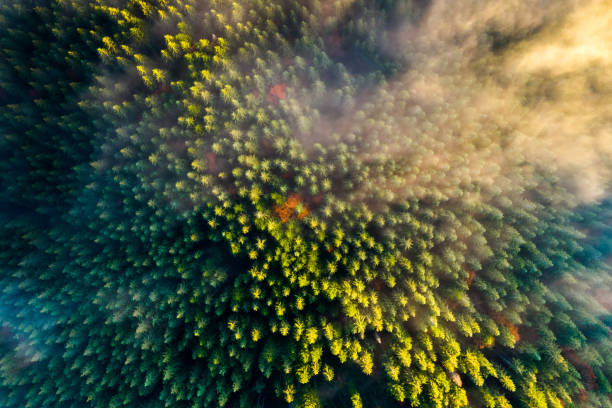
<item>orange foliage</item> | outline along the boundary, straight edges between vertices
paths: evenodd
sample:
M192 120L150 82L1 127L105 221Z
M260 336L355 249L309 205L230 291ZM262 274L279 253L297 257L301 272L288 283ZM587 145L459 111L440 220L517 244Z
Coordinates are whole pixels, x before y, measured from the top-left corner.
M512 323L508 322L506 326L509 330L513 336L516 342L517 342L520 340L520 336L518 328L514 325Z
M494 319L497 323L506 327L507 327L513 336L516 342L520 341L520 336L518 328L512 323L505 318L504 316L499 313L495 313L494 315Z
M470 287L476 275L476 274L473 270L469 269L466 268L469 274L468 277L467 282L468 288Z
M494 338L488 343L490 344L487 344L483 342L478 342L478 348L481 349L490 348L494 347L495 343L495 339Z
M270 103L274 104L278 102L280 100L282 100L286 98L286 84L282 83L278 83L271 87L266 96L266 100Z
M594 372L593 367L578 355L574 349L565 347L567 348L563 348L563 353L568 361L579 371L581 375L584 382L589 390L598 388L597 378Z
M297 218L300 220L307 216L309 213L309 211L307 207L304 207L304 210L298 214Z
M274 211L279 217L283 223L287 222L290 219L295 215L295 211L299 204L302 204L304 208L297 216L297 219L302 219L308 215L309 211L305 204L303 204L302 197L298 194L290 194L286 202L279 206L275 206Z

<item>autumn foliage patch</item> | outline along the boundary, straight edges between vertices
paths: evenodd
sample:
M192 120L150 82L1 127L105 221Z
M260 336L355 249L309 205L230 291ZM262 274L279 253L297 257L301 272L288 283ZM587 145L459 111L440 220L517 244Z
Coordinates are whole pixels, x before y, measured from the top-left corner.
M274 211L284 224L290 219L294 217L301 220L308 215L309 211L307 207L303 202L302 197L298 194L291 194L285 202L281 205L274 207ZM300 203L303 209L298 213L296 211Z
M275 104L282 100L286 99L286 84L282 83L278 83L271 87L266 96L267 103Z

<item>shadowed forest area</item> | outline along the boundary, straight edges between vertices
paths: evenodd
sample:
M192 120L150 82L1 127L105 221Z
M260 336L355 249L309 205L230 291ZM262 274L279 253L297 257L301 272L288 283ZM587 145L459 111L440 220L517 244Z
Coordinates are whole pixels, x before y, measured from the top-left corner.
M531 408L612 407L612 7L606 0L124 0L0 0L0 408L173 407Z

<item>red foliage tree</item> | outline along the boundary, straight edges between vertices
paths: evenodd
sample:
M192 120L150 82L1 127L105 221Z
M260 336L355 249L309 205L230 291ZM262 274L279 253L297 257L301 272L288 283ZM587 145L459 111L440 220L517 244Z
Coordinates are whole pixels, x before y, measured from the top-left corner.
M271 87L266 96L266 99L268 103L274 104L278 103L279 100L282 100L286 98L286 84L282 83L278 83Z
M309 211L307 207L303 202L302 197L298 194L290 194L286 202L279 206L274 206L274 211L279 217L284 224L286 222L290 219L295 216L296 211L295 211L298 205L302 204L304 209L298 214L296 218L301 220L308 215Z

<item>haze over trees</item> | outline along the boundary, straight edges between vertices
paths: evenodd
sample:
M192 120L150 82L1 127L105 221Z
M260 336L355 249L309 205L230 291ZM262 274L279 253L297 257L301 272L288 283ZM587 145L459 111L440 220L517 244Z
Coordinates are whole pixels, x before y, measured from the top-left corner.
M534 66L533 55L561 30L586 30L586 18L605 18L598 0L579 5L528 0L510 12L500 3L391 0L5 0L0 7L0 407L489 407L612 407L612 222L610 113L605 109L612 93L608 56L595 54L599 41L582 54L588 65Z

